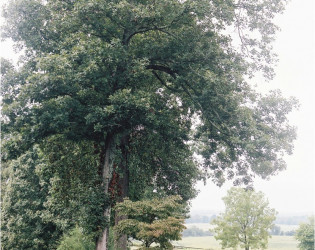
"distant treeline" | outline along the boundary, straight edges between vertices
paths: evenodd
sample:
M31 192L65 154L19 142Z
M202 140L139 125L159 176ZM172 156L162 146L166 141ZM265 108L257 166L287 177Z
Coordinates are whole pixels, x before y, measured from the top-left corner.
M276 218L275 224L279 224L292 225L299 225L301 223L307 222L309 216L305 215L301 216L280 216Z
M216 215L209 216L203 215L191 215L190 218L186 219L186 223L188 224L191 223L210 223L215 217L216 219Z
M299 225L300 223L307 222L308 218L307 214L302 216L280 216L276 218L275 224L295 225ZM216 219L216 215L210 215L212 216L204 215L191 215L191 217L185 220L187 224L192 223L210 223L215 217Z
M185 229L182 234L183 237L193 237L208 236L212 236L213 234L208 230L206 230L206 231L199 228L195 226L193 226L193 227Z
M209 236L213 236L213 233L209 230L203 230L195 226L192 226L192 227L185 229L182 234L183 237L196 237ZM282 231L280 227L280 226L275 225L269 233L270 235L287 236L294 236L295 234L295 230L286 231Z
M283 236L283 235L287 236L291 236L295 235L295 230L286 231L282 231L280 226L275 225L271 230L269 233L271 234L269 235L278 235Z
M192 227L185 229L182 234L183 237L196 237L209 236L213 236L213 233L209 230L203 230L195 226L192 226ZM295 235L295 230L286 231L282 231L280 226L275 225L271 230L269 233L270 233L270 235L288 236L292 236Z

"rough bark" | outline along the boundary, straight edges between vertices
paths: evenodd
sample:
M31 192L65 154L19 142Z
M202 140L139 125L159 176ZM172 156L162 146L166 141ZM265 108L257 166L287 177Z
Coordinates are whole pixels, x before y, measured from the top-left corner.
M105 141L105 145L103 150L102 151L103 156L103 160L101 160L102 166L102 184L104 191L105 195L108 195L108 191L110 176L111 171L113 163L112 160L113 156L112 155L112 149L113 139L112 135L108 134ZM109 233L109 227L106 227L103 231L97 242L96 250L107 250L107 245ZM104 216L108 218L110 215L110 205L107 209L105 207Z
M126 250L127 248L127 239L128 241L127 235L121 235L115 242L115 250ZM115 215L115 225L116 225L122 220L127 219L127 217L125 216L120 216L116 214Z
M124 136L121 140L120 147L122 155L122 160L120 164L119 165L119 172L121 173L118 184L121 191L121 193L117 200L117 202L122 202L125 197L128 197L129 189L129 179L128 158L128 152L129 136ZM117 241L116 239L115 245L115 249L119 250L123 250L127 249L127 235L121 235ZM122 220L126 219L126 216L121 216L117 214L115 214L115 225L116 225Z

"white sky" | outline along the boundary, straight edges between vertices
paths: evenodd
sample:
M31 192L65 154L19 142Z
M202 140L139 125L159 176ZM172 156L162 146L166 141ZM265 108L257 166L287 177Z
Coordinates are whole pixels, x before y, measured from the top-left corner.
M260 90L264 92L270 89L280 89L285 97L294 96L298 98L301 106L298 111L291 113L290 118L291 124L297 127L297 133L298 137L295 143L295 149L293 155L285 157L288 166L286 170L281 172L267 181L256 178L253 186L258 190L264 192L270 203L270 206L274 208L281 214L293 214L314 212L314 196L315 192L314 187L315 174L314 167L314 156L315 152L314 143L314 122L315 94L314 90L315 76L315 65L314 61L315 55L315 27L314 18L315 12L313 0L291 0L284 14L277 17L276 22L281 28L281 30L274 45L274 50L278 55L280 60L276 69L276 76L273 81L267 83L259 79L255 80ZM226 195L226 191L231 187L231 183L227 183L223 187L219 188L209 181L207 185L199 184L200 193L196 199L192 201L192 212L196 213L200 210L211 211L224 210L224 204L221 198Z
M282 214L307 213L314 211L314 196L315 192L314 187L315 174L314 167L314 157L315 153L314 142L314 117L315 97L314 88L315 78L314 74L315 70L315 65L314 61L315 55L315 28L314 17L315 13L313 0L291 0L284 14L277 18L277 24L281 27L282 31L278 34L277 39L274 45L274 50L279 56L279 61L276 71L276 76L274 80L268 83L264 82L258 78L256 80L260 90L265 91L269 89L277 88L281 90L285 96L294 96L299 99L301 106L299 110L290 115L291 123L298 127L298 138L295 142L295 149L293 155L285 157L288 166L286 170L266 181L256 179L254 185L256 189L264 192L270 201L270 205ZM221 198L226 195L226 191L231 187L230 183L225 184L223 187L219 188L209 181L207 185L199 184L200 193L196 199L192 201L192 211L195 212L202 210L211 211L224 209L224 205ZM0 52L2 57L12 57L13 51L7 43L2 43ZM6 1L0 0L0 5Z

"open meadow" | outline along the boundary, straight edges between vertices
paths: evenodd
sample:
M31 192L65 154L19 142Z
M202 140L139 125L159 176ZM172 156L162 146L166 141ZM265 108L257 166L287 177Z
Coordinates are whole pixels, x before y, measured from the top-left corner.
M173 242L172 243L176 248L174 249L195 250L193 249L208 250L221 250L221 248L219 242L215 240L216 239L212 236L205 236L201 237L184 237L181 241ZM298 241L293 237L295 236L273 236L269 240L268 250L298 250ZM140 246L140 242L133 242L136 244L130 249L134 250L138 249Z
M181 241L175 242L173 244L179 247L188 247L183 249L207 249L216 250L221 249L219 242L215 240L214 236L205 236L201 237L183 237ZM292 236L272 236L269 240L268 250L274 250L278 249L289 250L293 250L297 249L298 241ZM213 227L210 223L189 223L185 225L188 228L196 227L204 231L207 231ZM296 225L288 225L278 224L282 231L287 232L287 231L296 230L298 226Z
M181 249L188 249L186 250L192 249L217 250L221 249L220 246L219 242L215 240L216 239L212 236L207 236L203 237L186 237L181 240L182 241L174 242L173 245L180 247L186 247ZM269 243L268 250L274 250L278 249L287 250L298 250L297 245L298 243L296 239L292 236L273 236L273 237L269 239Z
M188 228L196 227L204 231L207 231L213 227L210 223L189 223L184 225ZM281 231L287 232L289 231L296 230L298 227L298 225L293 225L279 224L275 224L280 227Z

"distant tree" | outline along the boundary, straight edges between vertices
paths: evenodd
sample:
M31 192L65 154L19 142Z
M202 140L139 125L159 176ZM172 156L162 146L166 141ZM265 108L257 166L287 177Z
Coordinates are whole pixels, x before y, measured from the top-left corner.
M271 229L270 234L273 235L280 235L281 234L281 230L280 226L274 225Z
M308 223L301 223L296 233L296 239L300 242L298 246L299 246L300 249L305 250L313 250L314 248L314 217L311 217Z
M115 208L117 212L121 215L129 217L120 221L114 228L118 236L124 234L135 239L142 241L144 246L148 247L154 242L159 244L161 249L171 249L172 247L170 240L181 240L181 232L185 229L182 206L180 204L181 198L178 196L170 196L163 199L155 199L133 202L127 199L125 199L123 203L118 203Z
M269 208L269 203L262 192L257 192L240 188L231 188L228 192L227 196L223 198L226 207L226 211L213 220L212 224L216 226L213 231L215 232L215 238L221 242L222 248L230 248L228 247L236 248L239 246L247 250L251 248L256 248L267 249L269 232L267 231L272 228L276 215L276 210Z
M292 230L284 232L284 235L289 236L293 236L297 233L296 232L295 230Z

